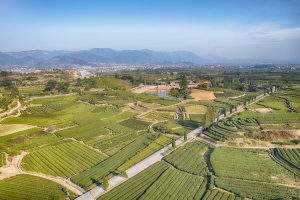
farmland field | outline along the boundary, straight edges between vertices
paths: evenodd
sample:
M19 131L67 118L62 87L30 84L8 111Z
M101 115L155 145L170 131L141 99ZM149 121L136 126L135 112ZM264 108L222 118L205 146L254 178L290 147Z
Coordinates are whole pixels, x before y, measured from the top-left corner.
M62 177L69 177L77 173L85 170L103 161L107 157L100 153L78 142L66 141L59 144L47 147L47 146L40 149L32 152L24 157L22 164L22 168L29 171L35 171Z
M149 136L140 136L139 138L125 147L123 148L115 154L104 161L85 171L77 174L71 178L72 181L81 186L86 188L87 187L94 183L92 180L99 181L110 174L115 171L117 170L117 168L130 158L135 155L140 151L147 146L147 143L153 140L153 138Z
M24 199L30 200L37 199L64 199L69 197L74 199L74 195L64 188L58 184L48 180L41 178L33 176L27 175L17 175L0 181L0 198L3 199L17 199L15 200Z
M183 171L189 172L189 173L197 175L203 175L207 172L207 168L206 164L203 159L203 155L207 149L207 146L202 143L198 142L192 142L180 147L180 148L164 158L164 160L171 164L177 168Z
M111 72L109 68L63 69L43 70L27 73L12 71L7 74L12 83L10 88L1 85L6 82L5 73L1 71L0 81L0 112L8 108L10 101L22 105L10 115L0 120L0 199L73 199L77 197L69 191L85 190L83 196L92 194L99 199L143 199L147 200L166 199L198 199L220 200L263 199L299 199L300 167L300 108L300 75L291 66L288 71L274 67L267 68L238 66L222 67L180 67L156 68L146 67L128 70L116 66ZM145 87L158 87L174 88L164 97L132 92ZM11 173L17 172L22 174L1 180ZM88 72L86 78L79 78L84 72ZM24 174L37 174L45 179ZM101 187L110 189L102 192Z
M243 199L241 197L237 197L237 196L231 193L222 191L223 190L216 189L212 189L214 190L208 190L203 198L203 200L239 200Z
M245 197L257 199L298 199L300 196L300 190L292 187L290 187L279 185L273 184L266 182L261 182L245 180L240 179L222 178L216 178L215 182L217 186L224 189L237 194L241 196L241 197Z
M285 183L290 183L296 181L292 173L291 173L281 166L272 160L269 154L266 150L238 149L233 148L218 148L213 151L211 158L211 162L216 176L232 178L247 179L247 180L260 181L276 182Z

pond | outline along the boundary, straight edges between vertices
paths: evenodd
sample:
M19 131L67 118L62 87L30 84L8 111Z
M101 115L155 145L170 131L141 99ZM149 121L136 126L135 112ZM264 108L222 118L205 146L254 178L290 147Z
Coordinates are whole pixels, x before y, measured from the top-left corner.
M162 97L165 97L169 95L169 90L148 90L150 91L146 91L145 93L150 95Z

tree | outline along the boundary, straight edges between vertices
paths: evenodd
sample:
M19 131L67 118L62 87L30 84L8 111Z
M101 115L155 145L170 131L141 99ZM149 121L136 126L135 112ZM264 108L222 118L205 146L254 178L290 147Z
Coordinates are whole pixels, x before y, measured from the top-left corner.
M179 85L180 89L183 89L184 90L188 88L188 85L187 80L185 75L184 74L180 76L180 80Z
M104 183L102 183L105 190L108 189L109 185L108 179L109 178L105 177L102 182Z
M45 91L51 91L55 90L58 83L57 81L53 80L49 80L46 84L44 90Z
M176 148L176 144L175 137L173 135L172 142L172 147L175 148Z
M184 136L184 141L187 141L187 133L185 131Z
M213 122L214 124L215 119L217 115L217 110L218 112L217 108L213 107L208 107L207 111L204 118L204 125L205 127L209 127Z

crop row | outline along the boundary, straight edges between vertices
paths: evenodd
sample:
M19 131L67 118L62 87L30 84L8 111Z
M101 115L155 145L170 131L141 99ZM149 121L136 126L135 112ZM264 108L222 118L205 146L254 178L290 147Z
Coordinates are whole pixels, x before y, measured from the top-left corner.
M251 181L238 179L222 178L216 178L215 181L216 186L224 189L239 195L239 196L244 197L258 199L299 199L300 197L300 190L292 187L289 187L281 185L272 184L264 182Z
M149 156L172 142L172 139L169 137L162 135L161 135L151 143L145 148L138 153L118 168L118 170L123 171L124 171L135 164Z
M128 127L135 130L147 130L147 129L150 124L151 123L135 119L128 119L126 120L125 120L119 123L119 124L123 126Z
M271 157L269 156L269 152L265 150L241 149L233 148L222 148L215 148L211 155L211 163L214 170L216 176L232 178L246 179L250 180L261 181L278 182L283 183L290 182L295 179L294 175L288 171L280 165L273 161ZM281 177L285 177L285 179L279 178Z
M190 174L173 168L169 168L166 172L161 175L158 180L154 182L140 198L141 200L145 199L147 200L151 199L155 200L174 199L188 199L186 200L200 199L205 191L206 187L206 180L202 177Z
M164 160L181 170L196 175L202 175L206 174L207 170L207 166L205 162L204 163L203 155L207 149L207 146L202 143L198 142L190 142L192 143L187 143L186 145L179 148L169 155L165 157L164 156Z
M126 161L136 154L148 145L145 145L153 140L150 136L143 135L139 137L134 141L123 148L115 154L102 162L87 170L79 173L72 177L71 180L82 187L86 188L96 182L100 181L104 178L109 175L113 172Z
M274 150L278 152L278 154L275 154L279 156L292 165L293 165L299 169L300 169L300 149L290 149L278 148Z
M204 198L203 196L203 200L241 200L242 198L235 195L231 193L222 191L218 189L212 189L214 190L209 190L206 192Z
M25 175L17 175L0 181L0 199L9 199L13 200L26 199L66 199L68 196L74 199L74 195L67 192L67 190L58 184L48 180L41 178L23 174Z
M99 200L112 200L127 199L134 200L139 199L139 198L169 167L167 163L162 162L158 162L152 166L142 172L136 176L130 179L116 188L100 197Z
M83 171L103 161L106 157L94 150L78 142L65 142L65 143L43 148L39 150L32 152L24 157L22 164L23 168L30 171L35 171L56 176L69 177L81 171Z

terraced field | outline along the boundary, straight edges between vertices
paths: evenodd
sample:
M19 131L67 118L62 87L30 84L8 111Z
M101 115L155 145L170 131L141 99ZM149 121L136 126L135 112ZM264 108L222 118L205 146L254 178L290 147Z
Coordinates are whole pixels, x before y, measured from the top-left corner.
M291 165L299 169L300 169L300 149L290 149L278 148L273 150L278 153L275 154L275 155L280 158L287 162Z
M233 148L216 148L211 155L211 162L216 176L221 177L244 179L256 181L270 182L289 183L296 181L300 179L295 179L294 175L278 164L272 160L269 154L266 150L240 149Z
M212 189L214 190L208 190L203 198L203 200L241 200L242 198L235 195L231 193L227 192L217 189Z
M147 130L149 125L151 124L148 122L143 121L135 119L128 119L126 120L125 120L119 123L120 125L133 129L138 131L139 130Z
M172 164L172 165L181 170L192 174L199 175L204 175L208 172L206 162L205 164L203 155L208 148L207 146L202 143L198 142L190 142L183 146L178 149L169 155L165 157L164 158L165 161Z
M158 162L149 168L145 170L136 176L130 179L124 183L119 186L115 188L111 191L98 198L100 200L113 200L126 199L130 199L134 200L139 199L148 188L170 167L165 163L163 162Z
M164 172L158 180L156 180L146 192L142 195L140 199L164 199L168 198L173 199L177 198L180 199L196 199L200 198L203 194L205 190L206 182L204 178L186 173L172 168L170 168Z
M222 178L217 178L216 177L215 182L218 188L219 187L244 197L256 199L299 199L300 197L300 190L295 188L285 186L281 185L272 184L265 182L261 182L245 180L240 179Z
M172 142L172 138L167 136L161 135L151 143L149 145L134 156L132 157L126 162L117 169L120 171L124 171L132 166L137 163L154 153L166 146Z
M91 185L98 182L101 182L103 178L104 178L117 170L118 166L119 167L129 159L135 155L147 146L147 144L151 142L154 138L150 136L144 135L139 137L134 141L128 145L123 148L115 154L97 165L96 165L85 171L79 173L72 177L71 180L82 187L87 188Z
M106 156L78 142L70 141L65 142L51 146L42 148L39 150L34 151L24 157L22 164L22 168L29 171L34 171L52 175L57 176L66 177L70 177L75 174L90 168L104 160Z
M17 200L22 199L26 200L41 199L49 200L56 199L64 199L69 198L73 199L75 196L66 189L58 184L48 180L41 178L33 176L27 175L17 175L12 177L0 181L0 199L4 199Z

